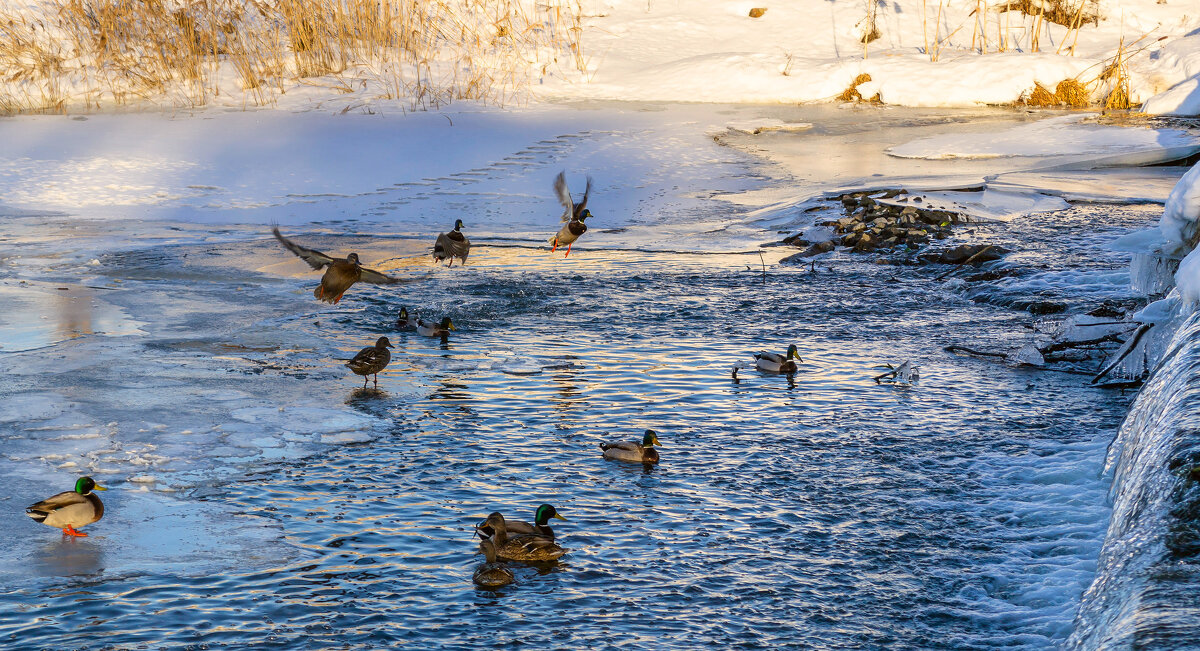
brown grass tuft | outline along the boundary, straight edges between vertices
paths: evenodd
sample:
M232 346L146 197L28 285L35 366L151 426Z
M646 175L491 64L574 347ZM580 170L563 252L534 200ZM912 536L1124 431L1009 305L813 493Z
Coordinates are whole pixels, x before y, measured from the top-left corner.
M863 98L857 87L863 83L870 82L872 79L870 75L866 73L862 73L858 75L847 89L836 98L839 100L845 102L853 101L858 102L863 101Z

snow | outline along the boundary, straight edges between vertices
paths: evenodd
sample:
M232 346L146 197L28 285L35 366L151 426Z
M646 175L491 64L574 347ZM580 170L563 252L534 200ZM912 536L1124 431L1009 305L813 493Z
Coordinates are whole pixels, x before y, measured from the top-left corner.
M1180 252L1194 246L1197 233L1196 229L1200 222L1200 163L1190 169L1178 182L1168 197L1159 226L1167 245Z
M1113 87L1113 80L1101 78L1122 48L1133 103L1146 102L1145 112L1177 115L1200 113L1199 12L1155 0L1101 0L1098 19L1073 30L1015 11L977 13L975 4L900 0L881 4L803 0L767 6L768 11L758 19L748 16L752 3L663 0L583 0L579 51L543 46L510 57L501 67L513 82L508 102L602 100L780 104L835 101L864 74L871 78L857 87L861 97L908 107L956 107L1013 104L1033 91L1037 83L1052 91L1061 80L1076 80L1086 86L1093 102L1101 101ZM283 109L332 111L411 110L423 102L413 97L397 97L396 70L363 60L338 73L246 89L231 61L214 65L213 89L204 97L209 104L238 110L263 104ZM70 109L82 109L84 102L111 102L111 98L96 98L88 74L75 74L56 82ZM0 97L41 93L15 74L0 83ZM176 89L148 99L151 104L178 108L194 105ZM31 20L49 9L49 0L31 0L8 10ZM865 46L859 40L868 27L868 8L873 6L878 39ZM89 63L69 56L64 65ZM431 62L443 72L446 62Z

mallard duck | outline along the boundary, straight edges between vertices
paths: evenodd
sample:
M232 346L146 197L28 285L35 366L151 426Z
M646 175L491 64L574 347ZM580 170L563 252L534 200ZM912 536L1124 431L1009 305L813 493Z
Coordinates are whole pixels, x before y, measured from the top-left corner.
M497 550L491 538L484 538L480 543L480 552L484 554L486 562L478 567L473 574L474 583L484 588L495 589L511 583L514 579L513 573L497 561Z
M556 250L558 245L567 245L567 251L564 257L569 256L570 249L573 242L586 232L587 228L584 220L592 215L586 207L592 186L592 178L587 176L587 185L581 202L574 204L565 180L565 172L561 172L554 180L554 189L565 210L560 220L565 224L549 241L552 246L552 252Z
M615 441L600 443L600 447L603 451L603 455L606 459L645 464L654 464L659 462L659 454L652 446L661 445L654 431L647 429L641 443L634 441Z
M512 536L523 535L538 535L554 541L555 536L553 530L547 523L550 518L566 521L566 518L559 514L553 505L543 504L536 509L534 523L517 520L505 520L507 532ZM477 525L477 529L483 529L487 526L486 521Z
M26 514L37 522L62 529L64 535L85 537L89 535L75 529L100 520L104 513L104 506L98 496L92 493L93 489L102 491L107 489L95 483L93 479L85 476L77 480L73 491L62 492L26 508Z
M495 544L498 558L515 561L555 561L567 551L548 538L537 535L522 535L510 537L504 517L498 512L492 512L481 526L476 526L477 532L482 538L489 538Z
M360 281L375 284L393 284L401 282L401 280L361 266L358 255L352 252L345 258L334 258L318 251L301 246L282 236L278 227L273 227L273 234L284 247L305 261L314 270L328 266L319 284L314 291L314 295L317 299L334 304L338 303L345 292L356 282Z
M774 353L766 352L761 352L755 355L757 369L763 371L777 373L786 373L791 374L797 371L797 362L803 363L803 361L798 354L797 346L793 344L787 350L786 356Z
M396 324L397 330L405 330L415 328L419 320L415 315L410 316L406 308L405 307L401 307Z
M449 317L444 317L440 323L428 322L418 319L416 321L416 329L419 334L432 337L448 335L448 331L456 330Z
M393 346L385 335L379 338L374 346L364 348L353 358L344 364L356 374L364 376L364 389L366 388L368 376L375 374L375 387L378 388L378 373L386 367L390 361L390 351L387 349Z
M448 259L450 260L448 266L452 266L454 258L459 258L464 266L470 250L470 242L460 230L463 226L462 220L458 219L450 232L440 234L437 239L433 251L433 257L438 262Z

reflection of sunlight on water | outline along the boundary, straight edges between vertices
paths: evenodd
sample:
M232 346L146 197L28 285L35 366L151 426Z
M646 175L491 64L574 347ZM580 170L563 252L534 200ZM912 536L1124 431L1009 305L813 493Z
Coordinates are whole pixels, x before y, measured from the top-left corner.
M19 285L9 284L0 287L0 293L6 301L6 309L0 316L0 351L11 352L41 348L59 342L94 334L114 336L141 334L140 323L129 318L124 310L101 299L98 292L85 286L25 282Z

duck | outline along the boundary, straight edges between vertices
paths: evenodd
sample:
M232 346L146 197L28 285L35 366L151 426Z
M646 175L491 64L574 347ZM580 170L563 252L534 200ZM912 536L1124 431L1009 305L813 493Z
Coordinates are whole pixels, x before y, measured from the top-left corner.
M419 320L415 315L410 316L406 308L406 307L401 306L396 324L397 330L406 330L415 328Z
M104 513L104 505L94 491L103 491L108 489L99 485L90 477L85 476L77 479L74 490L62 492L32 505L26 508L26 514L37 522L50 526L61 528L63 535L78 537L88 537L87 533L79 532L77 528L93 523L101 519Z
M755 355L757 370L776 373L786 373L791 374L797 371L797 362L803 363L803 361L798 354L797 346L793 344L787 350L786 355L782 355L763 351Z
M433 258L438 262L449 259L448 266L452 266L454 258L459 258L464 266L469 253L470 247L470 241L461 231L463 224L462 219L457 219L453 229L449 232L440 234L437 239L433 251Z
M416 329L419 334L430 337L439 336L447 336L449 331L456 329L449 317L444 317L440 323L428 322L418 319L416 321Z
M480 543L480 551L485 557L485 563L477 567L473 575L473 582L478 586L489 589L495 589L512 583L514 579L513 573L497 561L497 550L491 538L484 538Z
M588 230L584 220L592 215L586 207L592 186L592 178L588 176L584 195L581 202L574 204L565 180L565 172L559 172L554 181L554 189L561 203L564 207L564 212L560 219L564 224L556 234L550 238L549 242L552 246L553 253L559 245L567 245L565 257L569 256L572 243Z
M567 519L557 512L556 508L549 504L542 504L535 510L535 523L517 520L505 520L507 532L511 535L538 535L553 541L555 537L553 530L547 523L550 518L566 521ZM477 525L477 530L486 527L486 521Z
M364 390L367 386L368 376L374 374L375 387L378 388L378 373L386 367L390 361L390 351L387 349L393 347L386 335L377 340L376 345L364 348L353 358L344 364L356 374L364 376Z
M613 441L600 443L600 447L603 451L603 456L607 459L627 462L647 464L656 464L659 460L658 451L651 446L661 445L654 430L646 429L641 443L634 441Z
M273 235L287 249L305 261L314 271L328 266L319 284L314 290L314 296L319 300L333 304L339 303L345 292L356 282L365 282L375 284L393 284L402 282L400 279L363 267L357 253L349 253L346 258L334 258L318 251L301 246L283 236L278 227L273 227Z
M487 518L482 526L477 526L476 531L482 538L489 539L494 543L499 558L512 561L555 561L566 553L566 550L550 539L539 535L519 535L510 537L504 517L500 512L493 512Z

